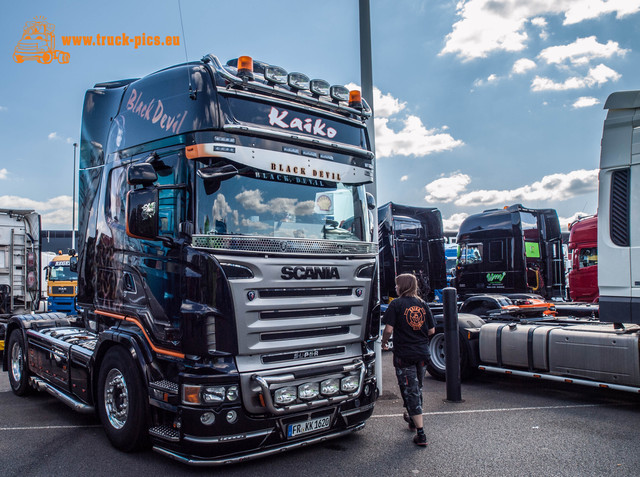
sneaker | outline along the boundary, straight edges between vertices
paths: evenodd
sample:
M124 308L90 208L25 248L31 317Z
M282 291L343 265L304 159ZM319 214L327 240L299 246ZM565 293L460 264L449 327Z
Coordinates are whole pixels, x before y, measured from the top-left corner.
M403 418L408 424L409 430L414 431L416 428L412 418L409 416L407 412L404 412L403 414Z
M428 443L427 444L427 439L425 434L420 434L416 434L413 439L413 441L416 445L426 447Z

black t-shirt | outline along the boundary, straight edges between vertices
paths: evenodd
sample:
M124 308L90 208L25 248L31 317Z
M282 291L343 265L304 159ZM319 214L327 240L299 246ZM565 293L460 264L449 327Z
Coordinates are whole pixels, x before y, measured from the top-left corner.
M402 297L391 301L382 319L383 324L393 326L393 349L394 355L404 361L415 362L427 359L429 355L428 346L428 330L435 327L434 318L428 306L420 299L416 297Z

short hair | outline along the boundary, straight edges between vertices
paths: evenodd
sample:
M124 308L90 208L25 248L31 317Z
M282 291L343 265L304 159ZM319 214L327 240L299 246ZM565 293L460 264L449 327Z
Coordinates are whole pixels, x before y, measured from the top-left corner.
M396 276L396 284L398 288L397 292L398 292L399 297L409 296L412 297L418 297L418 285L416 277L412 274L407 273Z

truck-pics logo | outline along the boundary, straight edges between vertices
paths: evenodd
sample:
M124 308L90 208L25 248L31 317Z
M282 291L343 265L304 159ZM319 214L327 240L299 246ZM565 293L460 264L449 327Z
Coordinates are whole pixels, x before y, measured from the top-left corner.
M34 21L26 22L23 33L14 50L13 58L15 62L20 63L31 60L36 60L38 63L47 64L51 63L55 58L60 64L65 64L69 62L70 54L67 52L56 50L55 45L55 34L54 36L55 25L44 21L47 18L39 17L35 17Z

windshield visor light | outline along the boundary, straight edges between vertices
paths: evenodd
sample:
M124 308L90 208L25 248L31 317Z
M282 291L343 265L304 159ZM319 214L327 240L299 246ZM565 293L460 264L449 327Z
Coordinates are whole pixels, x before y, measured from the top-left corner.
M202 395L202 399L204 403L219 403L224 401L225 397L225 388L222 386L213 386L204 388Z
M297 90L308 90L310 86L310 80L305 74L293 72L288 74L287 80L290 87Z
M319 96L328 96L330 91L330 84L326 81L319 79L315 79L310 81L310 91L315 94Z
M359 376L355 375L354 375L343 378L341 381L341 390L346 393L351 393L357 390L359 386Z
M276 66L267 66L265 69L264 76L266 80L272 83L279 84L287 84L287 76L288 74L286 70L280 67Z
M274 402L279 405L284 405L289 404L293 402L297 399L297 390L294 386L290 386L277 389L274 394Z
M298 386L298 394L301 399L308 400L316 398L319 394L319 383L306 383Z
M322 395L329 396L333 395L339 392L340 388L340 382L337 378L330 379L320 382L320 391Z
M242 77L246 77L249 79L254 79L253 70L253 59L248 56L240 56L238 59L237 68L238 72L238 76Z
M349 90L343 86L335 85L330 87L330 97L336 101L349 101Z

